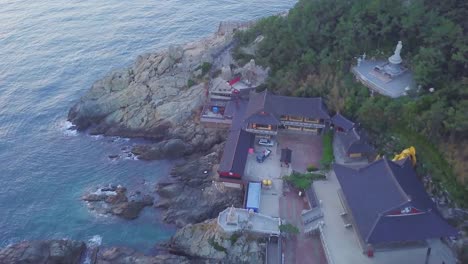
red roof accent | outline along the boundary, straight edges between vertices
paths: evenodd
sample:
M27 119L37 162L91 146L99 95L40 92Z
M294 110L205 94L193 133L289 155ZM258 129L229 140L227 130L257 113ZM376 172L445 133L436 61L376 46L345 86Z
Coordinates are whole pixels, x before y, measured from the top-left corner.
M235 84L241 80L241 77L237 77L233 79L228 82L230 86L231 86Z
M400 209L394 210L388 213L387 216L395 216L406 215L410 215L424 213L424 212L420 210L415 208L416 207L405 207Z

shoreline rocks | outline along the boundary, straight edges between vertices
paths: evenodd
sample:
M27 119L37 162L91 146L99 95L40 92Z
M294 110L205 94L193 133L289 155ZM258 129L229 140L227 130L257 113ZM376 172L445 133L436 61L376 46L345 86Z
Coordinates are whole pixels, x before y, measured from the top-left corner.
M178 230L169 243L169 248L175 252L182 252L189 256L205 259L209 259L215 263L237 264L244 263L264 263L265 255L264 257L266 242L262 241L263 237L251 235L243 233L228 234L218 228L216 219L211 219L204 222L196 224L190 224Z
M136 219L145 206L153 206L153 196L143 194L139 191L133 192L128 198L126 194L127 188L120 186L116 186L110 185L109 187L99 188L97 191L85 194L81 199L87 202L88 208L101 214L112 214L129 220Z
M166 159L175 159L191 156L188 160L174 167L168 179L157 184L156 191L160 198L155 206L163 209L163 221L181 228L166 246L168 253L163 253L156 256L146 256L132 249L121 247L103 248L99 247L94 249L92 263L263 263L264 250L255 238L241 235L238 244L229 235L219 233L214 218L228 206L242 206L243 192L239 190L227 188L215 181L214 167L219 161L221 152L226 135L226 130L215 128L206 128L198 122L198 116L208 95L207 74L202 69L207 63L214 66L211 70L221 69L219 57L227 55L232 44L232 31L181 46L171 46L166 50L139 56L132 67L112 72L107 76L93 84L91 88L69 111L68 118L80 131L86 130L91 134L102 134L108 136L141 137L159 141L153 144L134 146L131 152L143 160ZM126 196L126 188L110 186L84 196L83 200L88 202L92 210L115 215L129 219L135 219L143 207L150 205L150 201L139 193L139 200L135 201ZM233 244L225 252L220 252L216 243L228 248L228 242ZM228 76L233 74L224 69L224 75ZM139 203L137 207L130 206L133 202ZM117 157L111 154L110 159Z
M204 77L194 74L202 65L207 63L212 64L214 55L232 42L232 35L228 34L223 36L217 35L181 46L172 46L167 49L154 53L144 54L138 57L132 67L112 72L107 76L93 84L91 88L69 111L68 118L80 131L90 128L90 134L102 134L110 136L141 137L159 140L175 138L179 133L173 133L171 129L176 128L183 130L187 123L194 123L191 119L195 112L200 110L207 96L207 88Z
M210 154L187 161L185 163L177 165L172 170L170 178L157 184L156 191L160 198L154 205L159 208L163 208L163 220L168 223L181 227L187 224L191 224L201 222L205 220L217 217L220 212L229 206L242 206L242 190L226 188L214 180L213 166L219 161L219 153L213 152Z
M25 263L36 263L59 264L65 263L74 264L79 264L82 256L86 249L86 246L84 242L68 240L49 240L47 241L25 241L12 245L0 250L0 263L16 264Z

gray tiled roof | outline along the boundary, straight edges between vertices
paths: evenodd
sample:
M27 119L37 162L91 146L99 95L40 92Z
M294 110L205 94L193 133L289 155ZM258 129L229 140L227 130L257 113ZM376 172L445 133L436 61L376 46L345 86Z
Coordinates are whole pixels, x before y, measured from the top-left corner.
M292 150L288 148L283 148L285 149L281 149L281 156L280 160L281 162L285 162L289 163L291 162L292 154Z
M355 123L351 121L339 113L338 113L334 115L331 120L334 125L338 127L340 127L347 131L350 130L354 127Z
M280 124L280 119L281 115L286 115L306 117L322 119L329 119L330 117L327 109L321 97L309 98L293 97L273 95L266 90L260 93L251 93L249 102L246 113L246 122L253 123L269 124L274 125Z
M243 130L238 130L234 131L231 131L228 136L221 161L219 167L219 171L222 171L236 173L242 176L243 175L248 155L248 149L253 145L254 135L247 132Z
M359 134L355 127L353 129L345 133L340 134L342 141L344 147L347 154L354 153L372 153L374 150L372 146L367 143L367 140L365 136Z
M375 244L392 242L415 241L457 235L457 230L450 226L440 215L436 207L417 178L409 158L400 164L398 164L384 158L359 169L350 168L343 165L334 164L333 167L356 225L356 230L364 243ZM411 209L411 213L402 213L405 208Z
M233 116L233 120L224 149L224 151L220 162L219 171L231 172L240 174L241 175L243 174L248 154L248 150L253 144L254 135L242 130L243 122L243 118L247 104L246 100L239 99L229 102Z

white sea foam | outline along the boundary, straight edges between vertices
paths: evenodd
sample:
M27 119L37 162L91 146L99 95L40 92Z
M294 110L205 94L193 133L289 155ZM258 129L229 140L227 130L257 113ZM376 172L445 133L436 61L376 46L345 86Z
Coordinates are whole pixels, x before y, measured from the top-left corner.
M94 235L91 239L89 239L87 244L88 244L89 247L96 247L101 245L102 243L102 236L98 235Z
M92 250L98 247L102 244L102 237L98 235L96 235L92 237L92 238L88 240L87 244L87 248L84 259L83 264L90 264L92 263L91 258L92 252L95 250Z
M78 131L76 129L72 129L74 125L70 121L64 120L60 121L59 121L57 125L58 129L64 133L64 135L69 136L76 136L78 135Z
M125 152L124 157L125 160L139 160L137 156L130 152Z
M105 136L101 135L91 135L91 138L95 140L99 140L103 138Z

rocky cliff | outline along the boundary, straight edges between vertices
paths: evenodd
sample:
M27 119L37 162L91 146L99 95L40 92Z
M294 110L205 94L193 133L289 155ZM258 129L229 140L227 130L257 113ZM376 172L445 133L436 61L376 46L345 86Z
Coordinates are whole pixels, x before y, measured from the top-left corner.
M66 240L50 240L48 241L27 241L12 245L4 249L0 249L0 263L5 264L18 264L23 263L46 264L61 264L65 263L70 264L76 264L80 263L81 258L86 248L85 242Z
M142 159L178 158L198 152L204 152L225 139L225 131L213 128L207 128L198 123L198 114L207 98L208 92L207 80L209 70L215 58L219 57L231 43L232 35L227 34L222 36L218 35L181 46L173 46L160 52L144 54L138 57L132 67L115 71L92 85L91 89L69 110L68 119L80 130L89 129L90 134L99 134L128 137L142 137L160 141L151 145L136 146L132 151Z
M183 127L192 116L195 111L199 110L207 96L207 89L203 81L203 77L207 72L215 56L229 44L231 39L229 35L221 36L215 36L181 46L172 46L168 49L155 53L150 53L139 56L132 67L115 71L93 84L91 88L69 111L68 118L80 131L91 127L90 133L131 137L144 137L158 139L183 136L184 130L170 131L173 127Z
M208 219L217 217L219 213L227 207L233 205L238 207L242 205L242 199L243 195L241 190L225 188L222 184L214 181L214 174L213 167L219 160L219 152L213 152L205 156L185 162L174 167L169 179L158 183L156 190L160 197L159 201L156 202L156 207L164 208L163 219L169 223L174 223L179 227L192 223L197 223Z
M240 233L229 234L224 232L217 226L216 219L212 219L202 223L192 225L188 225L177 231L170 241L170 248L176 252L183 252L183 254L193 257L205 259L211 263L239 264L244 263L264 263L265 242L261 242L263 238Z

